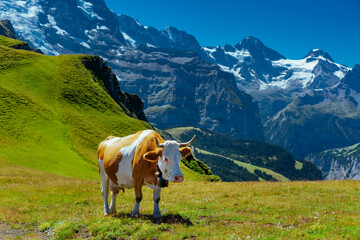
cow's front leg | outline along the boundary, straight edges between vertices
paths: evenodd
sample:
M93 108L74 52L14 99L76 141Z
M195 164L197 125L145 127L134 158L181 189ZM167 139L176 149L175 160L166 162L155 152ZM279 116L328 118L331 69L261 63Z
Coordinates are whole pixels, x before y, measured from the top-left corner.
M131 217L140 217L139 209L139 205L142 199L142 181L134 181L135 195L135 204L131 214Z
M159 208L159 204L160 198L161 188L157 188L155 189L154 190L153 194L154 206L153 217L155 218L159 218L161 217L161 213Z

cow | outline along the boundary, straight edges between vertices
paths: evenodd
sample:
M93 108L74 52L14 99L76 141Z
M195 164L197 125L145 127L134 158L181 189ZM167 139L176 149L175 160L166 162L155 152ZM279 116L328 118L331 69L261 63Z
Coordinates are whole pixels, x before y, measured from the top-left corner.
M184 181L184 176L180 168L180 163L181 159L189 155L192 151L188 146L195 140L195 135L189 142L183 143L179 143L176 141L165 141L159 134L152 130L144 130L122 138L118 137L110 136L100 143L98 149L98 163L101 182L101 190L104 203L104 214L107 215L116 213L116 199L120 189L124 191L125 188L134 188L135 192L135 204L131 214L132 217L140 217L139 206L142 199L142 186L146 185L154 190L153 193L154 206L153 217L157 218L161 217L159 206L161 188L167 186L168 182L180 183ZM111 197L110 208L108 204L108 196L109 186L111 191Z

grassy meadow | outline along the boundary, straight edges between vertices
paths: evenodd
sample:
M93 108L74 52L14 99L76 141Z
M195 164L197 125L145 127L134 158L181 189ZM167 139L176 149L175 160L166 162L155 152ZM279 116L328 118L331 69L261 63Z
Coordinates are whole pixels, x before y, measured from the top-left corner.
M151 189L144 187L144 198L140 206L141 218L129 218L134 202L133 188L119 194L117 204L118 214L108 217L103 216L103 207L99 181L79 179L52 174L17 166L3 166L0 171L0 236L4 239L149 239L316 239L360 239L360 183L356 181L288 182L284 183L272 182L239 182L233 183L196 181L195 178L188 180L185 172L185 183L171 185L163 190L160 205L163 217L160 221L152 219L153 202Z

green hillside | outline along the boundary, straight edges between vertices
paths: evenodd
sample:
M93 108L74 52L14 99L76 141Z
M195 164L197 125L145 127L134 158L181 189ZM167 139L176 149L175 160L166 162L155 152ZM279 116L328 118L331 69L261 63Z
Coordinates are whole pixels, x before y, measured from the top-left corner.
M10 38L0 35L0 45L10 47L14 47L27 44L27 43L22 41Z
M0 146L0 160L2 164L21 165L26 167L64 175L84 178L97 179L98 175L96 159L96 149L98 144L109 135L125 136L140 130L150 128L150 124L127 116L106 92L101 81L95 78L90 71L85 68L83 64L90 56L73 55L61 56L46 56L23 50L16 50L0 45L0 126L1 131ZM0 44L6 43L6 45L18 44L18 40L0 38Z
M314 164L303 160L295 160L291 154L285 150L274 145L247 139L239 139L202 129L191 127L179 127L165 130L176 139L182 141L189 139L196 134L196 139L193 145L198 150L196 157L210 166L211 170L225 181L253 181L260 180L277 181L298 180L317 180L321 179L321 172ZM257 167L256 171L249 164Z
M245 169L250 173L256 175L255 170L263 172L272 177L273 178L268 180L283 182L289 182L290 180L282 175L271 170L246 163L236 160L217 154L212 153L207 151L196 148L195 150L197 155L199 154L205 158L203 159L209 158L209 156L204 156L205 155L210 155L215 156L219 158L223 161L229 160L233 162L235 164ZM265 180L267 180L262 178L259 176L255 176L261 181Z

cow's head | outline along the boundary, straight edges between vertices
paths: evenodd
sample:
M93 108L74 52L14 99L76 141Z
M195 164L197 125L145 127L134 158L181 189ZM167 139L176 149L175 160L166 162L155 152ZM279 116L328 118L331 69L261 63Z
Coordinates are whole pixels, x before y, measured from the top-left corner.
M195 135L189 142L183 143L179 143L175 141L168 140L163 143L159 144L157 137L155 139L157 147L155 150L148 152L144 155L145 160L150 161L158 161L158 165L163 175L162 177L166 180L177 183L183 182L184 176L180 168L180 163L181 159L187 156L191 153L191 149L188 146L195 140Z

